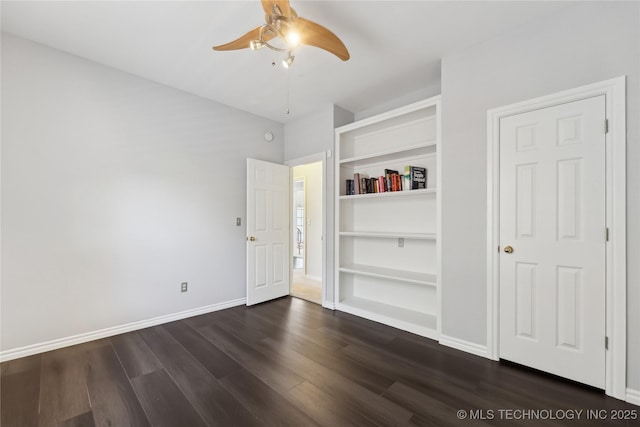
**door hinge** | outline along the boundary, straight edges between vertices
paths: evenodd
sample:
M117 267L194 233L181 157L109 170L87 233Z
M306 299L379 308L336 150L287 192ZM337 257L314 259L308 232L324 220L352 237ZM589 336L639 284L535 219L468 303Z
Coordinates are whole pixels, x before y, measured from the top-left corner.
M607 226L605 229L605 238L608 243L609 240L609 229Z
M605 350L608 350L609 346L609 340L608 336L605 336Z
M604 124L604 132L606 135L609 131L609 123L608 119L605 119Z
M500 251L500 246L497 246L497 250L499 254Z

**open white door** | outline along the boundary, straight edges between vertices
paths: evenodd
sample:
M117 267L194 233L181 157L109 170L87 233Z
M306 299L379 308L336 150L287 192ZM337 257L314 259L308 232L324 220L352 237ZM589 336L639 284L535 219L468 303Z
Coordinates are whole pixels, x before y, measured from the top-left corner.
M500 119L500 340L499 357L600 388L605 388L605 246L606 242L605 221L605 99L604 95L515 115Z
M290 267L289 262L290 253L289 214L289 167L282 165L247 158L247 306L277 298L289 294Z

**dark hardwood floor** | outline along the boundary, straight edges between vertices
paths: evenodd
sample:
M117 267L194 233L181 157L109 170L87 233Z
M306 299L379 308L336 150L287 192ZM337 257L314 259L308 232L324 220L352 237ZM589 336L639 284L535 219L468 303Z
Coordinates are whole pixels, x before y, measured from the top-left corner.
M1 427L52 426L283 426L481 426L494 425L639 426L640 408L605 396L602 392L513 365L494 362L442 346L436 342L343 313L326 310L317 305L293 298L284 298L252 307L237 307L55 351L2 363L1 392Z

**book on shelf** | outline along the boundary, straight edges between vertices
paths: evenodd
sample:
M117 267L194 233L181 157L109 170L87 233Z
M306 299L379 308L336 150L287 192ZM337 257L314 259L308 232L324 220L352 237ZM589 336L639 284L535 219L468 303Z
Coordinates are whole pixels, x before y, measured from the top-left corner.
M384 175L377 177L370 177L366 174L358 173L353 173L353 179L346 179L345 184L345 195L370 194L388 192L404 191L414 189L421 189L426 188L426 183L427 171L425 167L406 166L402 175L396 170L384 169Z
M421 189L427 189L427 169L423 167L410 166L410 176L411 188L412 190Z
M352 179L346 179L346 183L345 192L346 195L354 195L355 193L354 184L354 180Z
M377 180L376 178L369 178L368 181L369 187L371 191L369 192L373 193L377 193L378 192L376 188Z
M407 191L411 190L411 166L405 166L404 171L404 175L402 176L403 180L403 191Z

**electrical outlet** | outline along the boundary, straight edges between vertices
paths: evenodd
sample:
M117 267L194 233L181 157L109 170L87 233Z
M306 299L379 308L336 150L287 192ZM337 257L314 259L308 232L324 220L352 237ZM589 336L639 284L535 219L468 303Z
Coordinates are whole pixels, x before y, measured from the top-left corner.
M182 282L181 285L181 292L187 292L188 290L188 282Z
M404 238L398 238L398 246L399 248L403 248L404 246Z

